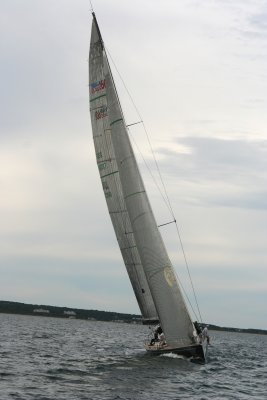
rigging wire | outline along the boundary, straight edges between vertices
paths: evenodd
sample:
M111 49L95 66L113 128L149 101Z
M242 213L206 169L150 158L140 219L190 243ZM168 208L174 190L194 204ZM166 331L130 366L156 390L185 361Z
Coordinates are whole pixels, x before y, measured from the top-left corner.
M168 208L172 216L174 217L173 214L169 199L167 193L161 174L155 155L145 124L139 111L134 101L132 96L127 87L125 82L116 65L109 51L105 45L105 47L107 52L112 62L117 73L120 78L125 89L140 120L140 122L143 126L150 149L151 152L153 157L154 162L156 166L159 177L164 191L167 208ZM140 150L138 149L146 165L150 172L151 175L152 173L149 167L145 161L143 156ZM155 178L153 179L155 183ZM162 192L160 192L163 197Z
M194 297L198 311L200 319L201 324L203 322L202 317L200 311L199 305L197 299L194 287L188 263L184 248L181 237L177 222L175 220L175 223L177 234L179 238L180 243L182 250L182 251L186 266L188 275L190 280L191 286L193 291ZM176 274L177 279L178 277L178 275ZM176 271L174 272L176 273Z
M178 275L177 274L175 269L173 269L176 277L180 286L181 287L184 294L186 298L188 303L190 306L192 311L196 318L196 320L198 320L200 316L200 321L202 324L202 320L200 314L198 317L195 311L187 294L186 291L183 286L181 280L180 280Z
M164 202L169 211L170 211L169 208L168 203L162 192L162 191L155 178L155 177L152 172L151 169L147 163L141 151L129 129L127 129L132 141L137 149L148 171L152 179L158 190L161 195Z
M131 137L143 160L151 176L163 199L175 223L176 230L181 248L187 271L192 289L200 320L202 323L202 318L194 287L193 282L189 268L189 265L187 259L182 241L180 232L167 191L162 176L151 142L149 135L142 117L134 101L132 96L127 87L124 80L121 75L109 51L105 45L105 48L124 87L140 120L140 122L143 126L146 136L153 158L164 194L162 192L152 172L144 158L132 135ZM191 307L194 314L198 319L184 288L183 287L179 278L175 271L176 276L181 287Z

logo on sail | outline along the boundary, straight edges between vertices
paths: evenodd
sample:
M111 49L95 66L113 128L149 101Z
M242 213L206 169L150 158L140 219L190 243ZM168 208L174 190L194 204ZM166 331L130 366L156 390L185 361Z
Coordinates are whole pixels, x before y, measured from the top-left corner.
M105 169L107 165L106 162L104 162L99 164L98 165L99 171L101 171Z
M173 270L170 266L166 266L164 269L164 275L167 282L170 287L172 287L175 283L176 285L176 280Z
M108 112L107 114L107 106L104 106L102 107L98 110L95 112L95 119L98 120L107 116Z
M95 82L91 83L90 86L91 94L94 94L99 92L105 89L106 87L106 80L105 79Z

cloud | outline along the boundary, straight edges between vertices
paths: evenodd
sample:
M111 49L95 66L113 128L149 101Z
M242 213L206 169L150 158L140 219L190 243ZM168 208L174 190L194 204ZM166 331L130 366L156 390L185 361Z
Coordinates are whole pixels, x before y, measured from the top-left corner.
M254 15L250 17L250 22L254 29L263 34L266 40L267 38L267 7L266 2L263 2L261 6L261 9L257 11Z
M167 1L163 10L159 1L136 2L99 0L94 6L104 38L122 76L146 122L181 230L183 241L209 321L218 318L227 325L232 324L227 307L235 308L235 322L242 321L246 327L250 324L241 303L250 295L251 309L260 310L252 324L261 328L263 323L257 290L262 289L263 274L259 270L266 266L266 92L266 56L263 51L266 35L266 4L261 1ZM0 111L0 197L1 293L6 299L42 303L138 312L109 218L95 161L88 109L88 73L87 64L90 30L90 14L88 2L27 0L5 1L1 2L0 29L1 106ZM183 260L171 226L161 229L174 263L179 267ZM159 223L170 221L148 175L147 187ZM122 84L117 83L127 123L139 120L124 93ZM150 161L143 133L137 125L130 129L146 159ZM240 286L237 299L232 288ZM220 308L220 316L213 310ZM254 280L248 271L254 271Z
M160 164L166 174L177 178L177 181L188 182L194 183L196 190L199 190L200 197L195 201L201 202L205 201L207 205L217 205L242 208L267 209L267 177L266 173L267 167L267 140L258 141L236 140L217 139L205 137L183 137L178 139L174 139L174 146L165 147L161 147L156 150L160 157ZM205 186L207 194L203 196L203 191L201 188Z

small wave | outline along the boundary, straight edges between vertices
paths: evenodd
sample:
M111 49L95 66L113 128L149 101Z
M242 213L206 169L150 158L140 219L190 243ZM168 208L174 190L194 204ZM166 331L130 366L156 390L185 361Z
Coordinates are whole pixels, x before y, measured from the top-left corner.
M125 350L124 354L127 356L131 356L140 354L141 352L142 354L146 352L147 351L143 348L136 348L132 350L129 349Z
M16 376L16 374L5 372L0 372L0 377L3 378L7 377Z
M224 399L266 399L267 336L222 332L215 332L216 342L209 348L208 362L204 365L193 364L191 358L186 358L173 352L155 356L143 349L142 342L146 327L136 325L134 336L131 324L120 324L92 322L89 332L87 323L77 320L72 324L65 325L67 320L17 316L7 316L0 313L1 332L0 355L0 378L1 384L0 399L50 400L56 398L60 400L78 399L111 400L134 399L149 400L186 399L194 400L219 398ZM41 336L43 332L51 339L35 339L32 334ZM30 335L20 336L20 331L27 331ZM114 345L110 344L110 339L114 340ZM82 336L84 344L79 341Z
M90 380L96 381L100 381L101 379L101 377L99 377L91 375L90 378Z
M180 355L173 353L169 352L171 353L165 353L160 355L160 357L164 357L176 359L183 359L184 361L185 357L184 357L181 355Z

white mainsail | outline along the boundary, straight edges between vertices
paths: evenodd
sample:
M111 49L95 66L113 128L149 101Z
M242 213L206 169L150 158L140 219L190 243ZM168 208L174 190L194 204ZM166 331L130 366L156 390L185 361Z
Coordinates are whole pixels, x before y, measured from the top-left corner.
M158 315L168 345L177 347L188 346L196 343L193 325L174 272L150 205L129 138L121 107L97 23L93 13L93 20L89 63L90 75L91 120L99 169L108 206L114 227L122 253L142 314L146 317L142 311L147 308L140 304L144 299L137 294L145 287L144 294L150 310L147 318L152 318ZM133 268L132 259L139 262ZM131 246L136 246L131 249L131 255L129 250ZM127 246L127 252L123 251Z
M108 208L118 242L126 268L144 320L146 322L158 320L158 317L136 245L131 224L125 202L121 186L120 177L112 143L110 124L108 113L108 107L106 95L106 80L104 74L103 49L100 34L94 19L92 26L89 60L89 80L90 102L90 110L94 142L97 162L104 192Z

